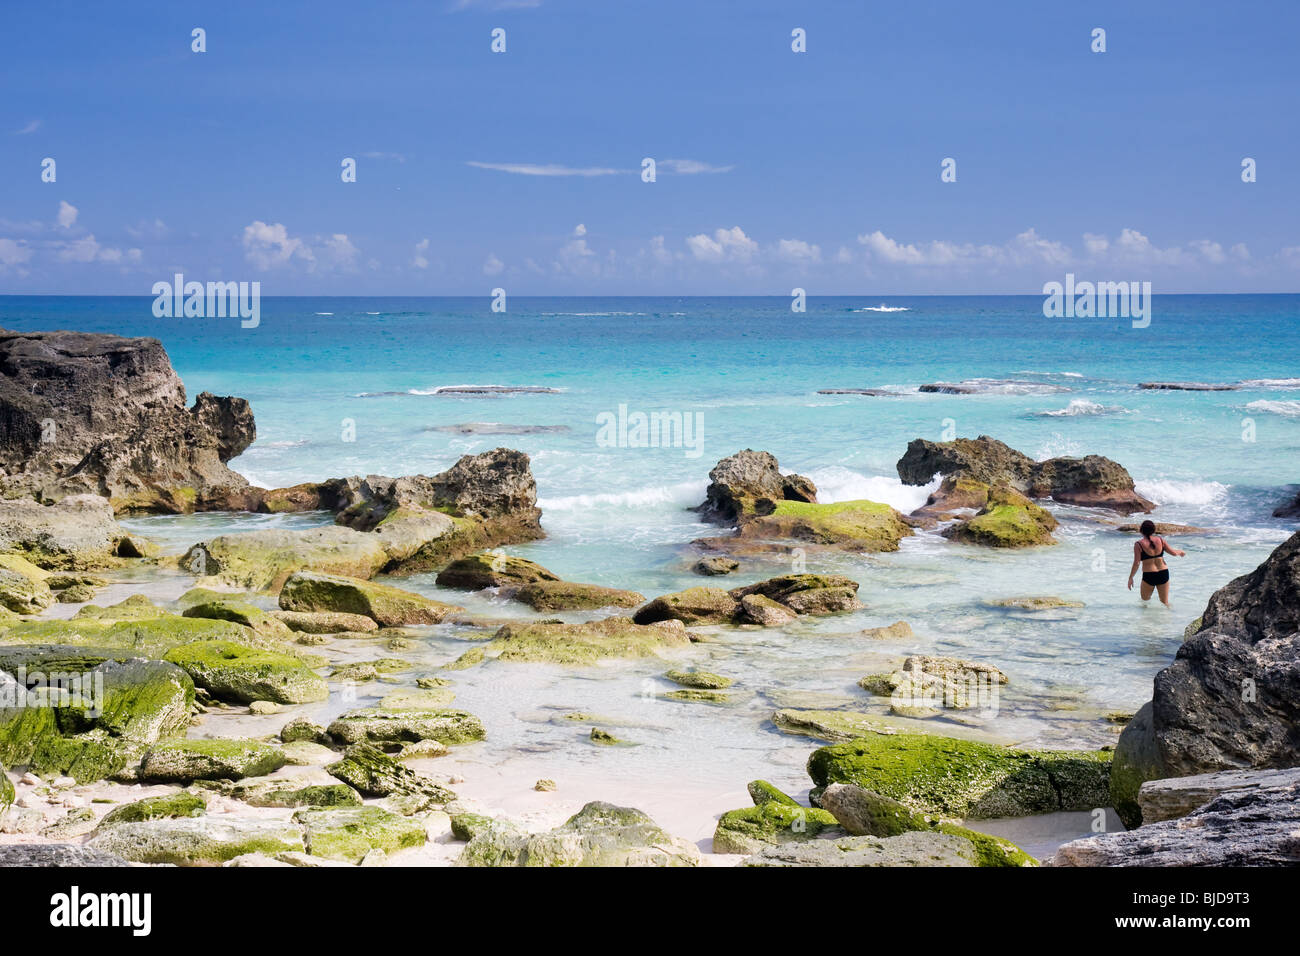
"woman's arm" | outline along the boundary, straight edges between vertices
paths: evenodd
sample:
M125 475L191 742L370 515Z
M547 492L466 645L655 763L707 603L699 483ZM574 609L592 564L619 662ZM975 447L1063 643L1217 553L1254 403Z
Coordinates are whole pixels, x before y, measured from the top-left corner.
M1186 556L1186 552L1182 550L1172 547L1166 539L1164 539L1164 548L1165 552L1179 557Z
M1133 588L1134 578L1140 566L1141 560L1140 545L1136 542L1134 544L1134 558L1128 579L1128 589L1131 590Z

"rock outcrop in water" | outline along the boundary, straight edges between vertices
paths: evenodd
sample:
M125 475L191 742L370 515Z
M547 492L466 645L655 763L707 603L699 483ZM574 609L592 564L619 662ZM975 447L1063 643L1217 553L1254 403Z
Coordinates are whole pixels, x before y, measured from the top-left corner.
M709 473L710 483L706 491L706 501L696 509L709 520L728 524L736 522L747 510L753 510L753 502L760 500L776 502L785 500L816 503L817 489L811 480L799 475L782 475L776 458L768 452L758 452L747 449L719 461Z
M693 544L711 551L739 554L776 553L787 548L779 542L811 545L855 552L897 551L900 539L914 533L902 516L888 505L865 500L818 504L816 487L811 480L799 475L781 475L776 458L769 453L745 450L720 461L711 471L706 501L696 509L709 521L735 526L735 536L700 539Z
M1153 698L1125 728L1117 744L1112 784L1112 803L1127 826L1133 827L1143 819L1136 797L1143 781L1245 768L1280 768L1300 765L1300 536L1298 532L1276 549L1255 571L1234 580L1211 596L1198 629L1180 647L1173 663L1155 676Z
M1156 505L1135 492L1133 479L1122 466L1110 459L1095 454L1080 458L1060 457L1038 462L988 435L973 439L959 438L945 443L914 438L897 464L898 477L907 485L926 485L937 475L991 486L1006 485L1032 498L1049 498L1062 503L1110 509L1124 514L1152 511ZM963 502L970 496L973 487L946 483L925 507L932 512L971 506ZM959 493L962 497L948 506L942 495Z
M203 393L187 408L185 389L158 340L66 331L25 333L0 330L0 487L6 497L31 497L45 502L87 492L108 498L117 512L188 512L237 497L249 486L246 480L225 465L251 445L256 435L252 413L246 400Z
M436 475L349 477L273 490L251 489L255 510L274 513L326 510L336 512L336 526L306 530L269 530L225 535L194 545L181 560L181 568L203 576L215 576L227 584L263 590L276 588L292 573L305 570L365 579L381 572L405 574L441 568L454 559L474 551L543 537L534 481L526 453L500 448L460 458L452 467Z

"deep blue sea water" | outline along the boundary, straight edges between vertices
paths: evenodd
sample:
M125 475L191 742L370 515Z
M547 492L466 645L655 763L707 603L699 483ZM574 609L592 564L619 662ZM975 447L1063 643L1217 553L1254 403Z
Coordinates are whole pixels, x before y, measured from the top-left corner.
M784 469L812 476L826 501L870 497L908 510L924 501L925 489L902 487L893 468L911 438L990 434L1035 457L1098 452L1126 465L1163 520L1213 528L1217 533L1173 542L1190 553L1172 561L1176 612L1143 606L1124 587L1132 546L1103 513L1058 507L1060 546L996 554L920 533L894 555L827 559L809 570L840 570L858 579L869 610L709 647L707 663L756 690L750 702L714 718L708 744L685 758L671 736L694 722L685 705L655 712L665 738L650 730L629 772L692 760L692 772L740 782L778 763L794 778L806 749L762 724L780 693L874 708L853 682L910 652L949 653L996 663L1012 677L995 731L1009 740L1098 745L1115 740L1100 712L1136 709L1213 589L1256 566L1295 526L1270 514L1300 483L1300 295L1156 296L1150 327L1136 330L1124 319L1047 319L1039 297L892 297L883 302L866 298L809 299L807 313L792 314L788 298L511 298L506 314L491 313L489 299L266 298L259 328L243 330L236 319L154 319L149 298L0 297L0 326L16 329L66 328L158 337L193 395L203 390L246 397L257 415L259 441L231 465L259 484L275 486L348 474L437 472L465 454L505 445L531 454L549 538L516 549L568 577L656 593L696 584L684 545L708 532L685 507L701 501L709 470L718 459L747 446L774 452ZM551 746L562 729L521 715L520 704L617 711L659 672L649 663L597 680L524 691L465 671L458 700L495 728L488 747ZM620 408L687 415L701 428L698 447L609 447L599 442L599 417ZM146 519L139 525L178 548L217 530L247 525L221 516ZM990 610L984 598L1052 593L1086 602L1084 610L1035 617ZM907 646L867 646L857 631L901 618L909 620L919 636ZM436 395L436 388L465 384L545 387L556 392L493 396ZM560 427L545 433L487 436L437 430L468 422ZM1248 384L1223 392L1139 392L1136 383L1153 380ZM976 395L922 394L918 385L975 381ZM817 394L826 388L888 388L897 398ZM434 642L433 660L464 649ZM407 586L438 593L430 578L415 578ZM783 569L754 567L737 584ZM512 608L470 597L500 614Z

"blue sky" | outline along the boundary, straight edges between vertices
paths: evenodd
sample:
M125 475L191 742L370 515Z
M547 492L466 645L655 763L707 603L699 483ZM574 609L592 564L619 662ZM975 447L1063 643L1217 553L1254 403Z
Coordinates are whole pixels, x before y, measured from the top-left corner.
M1300 277L1300 72L1294 53L1300 6L1291 0L1236 5L1206 2L842 2L557 0L307 3L70 3L8 4L0 37L0 293L148 294L153 283L180 271L189 279L261 280L263 294L484 294L497 285L514 294L785 294L798 285L815 294L1034 293L1069 270L1086 279L1147 279L1159 291L1298 291ZM342 158L357 159L357 183L340 182ZM206 29L207 53L190 52L192 28ZM659 161L657 183L640 180L645 156ZM1241 182L1242 158L1257 160L1258 182ZM957 182L939 181L943 158L957 160ZM807 30L807 53L791 52L793 28ZM491 30L506 29L506 53L491 53ZM1106 53L1090 51L1093 28L1106 29ZM56 159L56 183L41 182L43 158Z

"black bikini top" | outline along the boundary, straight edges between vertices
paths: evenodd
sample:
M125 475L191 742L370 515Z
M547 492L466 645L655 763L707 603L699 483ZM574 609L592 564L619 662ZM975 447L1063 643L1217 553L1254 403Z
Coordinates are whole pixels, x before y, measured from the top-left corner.
M1145 559L1154 559L1161 558L1165 552L1165 545L1163 538L1159 538L1160 544L1160 549L1158 553L1152 554L1148 553L1142 542L1150 539L1145 538L1139 542L1139 546Z

